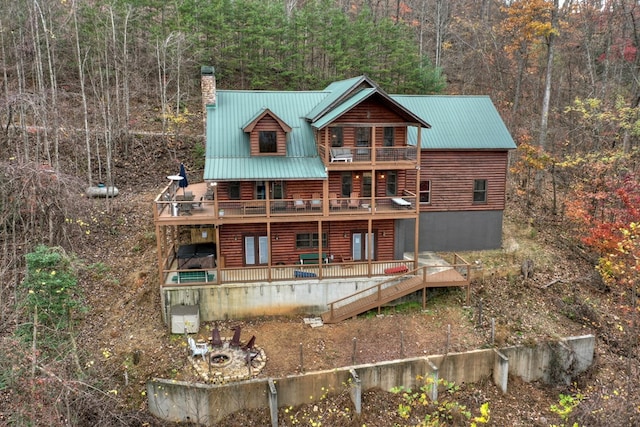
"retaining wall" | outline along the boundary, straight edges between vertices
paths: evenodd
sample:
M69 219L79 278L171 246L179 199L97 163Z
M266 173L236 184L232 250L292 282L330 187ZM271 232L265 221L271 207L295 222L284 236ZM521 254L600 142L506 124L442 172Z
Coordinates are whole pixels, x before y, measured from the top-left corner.
M374 278L322 279L315 279L292 281L284 283L258 283L229 284L218 286L169 288L162 291L163 303L165 307L162 318L166 321L169 307L173 305L198 305L200 309L200 320L209 321L232 319L239 319L258 316L309 313L321 313L327 310L328 302L340 299L389 279L389 277L372 277Z
M595 339L593 335L566 338L557 342L544 342L535 347L510 347L502 349L487 349L390 361L374 364L359 365L284 377L276 379L258 379L221 385L196 384L154 378L147 383L149 409L155 415L166 420L182 422L190 421L212 426L227 415L245 409L270 408L273 426L277 426L277 408L318 401L328 390L337 392L349 386L356 413L361 409L361 391L376 388L387 390L400 386L415 388L418 376L430 376L435 380L441 378L458 383L472 383L484 378L492 378L495 384L504 392L508 392L508 375L517 376L527 381L542 380L546 382L569 382L575 376L589 368L593 361ZM433 388L430 394L432 399L437 399L437 389Z

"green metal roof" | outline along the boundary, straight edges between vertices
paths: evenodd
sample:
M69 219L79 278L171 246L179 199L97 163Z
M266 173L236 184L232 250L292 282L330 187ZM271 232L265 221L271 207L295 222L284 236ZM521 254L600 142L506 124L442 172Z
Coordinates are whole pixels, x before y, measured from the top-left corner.
M347 93L363 82L368 82L365 76L361 76L334 82L324 89L327 96L325 98L306 114L306 118L311 121L317 120L322 114L322 113L328 109Z
M317 129L322 129L343 114L376 92L376 90L372 88L367 89L363 89L347 100L328 112L318 120L310 124Z
M498 112L488 96L430 96L408 95L392 95L392 98L430 123L433 126L422 134L421 149L515 149L516 145ZM417 128L413 127L408 130L409 144L417 145Z
M515 149L515 144L490 98L486 96L444 96L388 95L380 90L364 76L333 83L322 91L235 91L217 90L217 104L207 106L206 157L204 180L250 180L327 179L327 171L318 155L314 137L314 129L323 128L363 100L377 93L389 102L391 107L399 109L428 128L423 134L421 149ZM249 134L243 132L243 128L267 109L292 128L287 135L285 156L250 156ZM417 144L417 127L410 127L408 132L409 144ZM310 118L316 119L310 124Z
M243 180L248 181L297 179L295 180L326 179L327 175L323 164L319 157L306 158L302 157L295 158L291 157L260 156L251 158L208 158L205 173L205 180ZM211 172L207 176L207 171Z
M233 91L217 90L217 102L215 106L207 106L206 160L204 174L204 180L272 179L326 179L327 174L317 152L312 128L303 116L326 97L326 92L284 92L262 91ZM287 135L286 156L250 156L249 134L243 132L242 128L265 109L268 109L291 127L291 132Z

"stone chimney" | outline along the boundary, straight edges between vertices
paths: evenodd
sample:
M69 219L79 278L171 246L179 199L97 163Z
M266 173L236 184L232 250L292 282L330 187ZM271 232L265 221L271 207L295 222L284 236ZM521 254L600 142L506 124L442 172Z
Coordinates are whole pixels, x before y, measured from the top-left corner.
M210 105L216 106L216 88L215 71L213 66L201 66L201 84L202 98L203 120L206 133L207 106Z

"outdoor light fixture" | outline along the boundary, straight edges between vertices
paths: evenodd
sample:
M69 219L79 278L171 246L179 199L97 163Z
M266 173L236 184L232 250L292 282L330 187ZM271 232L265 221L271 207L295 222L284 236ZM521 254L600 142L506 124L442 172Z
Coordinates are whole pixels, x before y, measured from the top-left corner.
M348 233L346 232L344 232L343 235L344 238L347 238L348 237Z
M274 240L278 241L276 240L279 240L279 235L277 234L275 234L274 239Z

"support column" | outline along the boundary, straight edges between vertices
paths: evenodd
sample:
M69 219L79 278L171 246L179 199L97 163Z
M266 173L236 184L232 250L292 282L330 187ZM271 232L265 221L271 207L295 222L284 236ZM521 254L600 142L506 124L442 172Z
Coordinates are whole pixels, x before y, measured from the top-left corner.
M509 366L509 362L508 358L499 351L494 349L496 357L494 361L493 374L493 379L494 383L503 393L507 393L508 376Z
M273 379L268 379L269 395L269 406L271 418L271 423L272 427L278 427L278 408L277 391Z
M355 370L356 369L350 369L351 379L352 380L350 392L350 396L352 401L354 405L356 414L360 415L362 410L362 388L361 381Z

